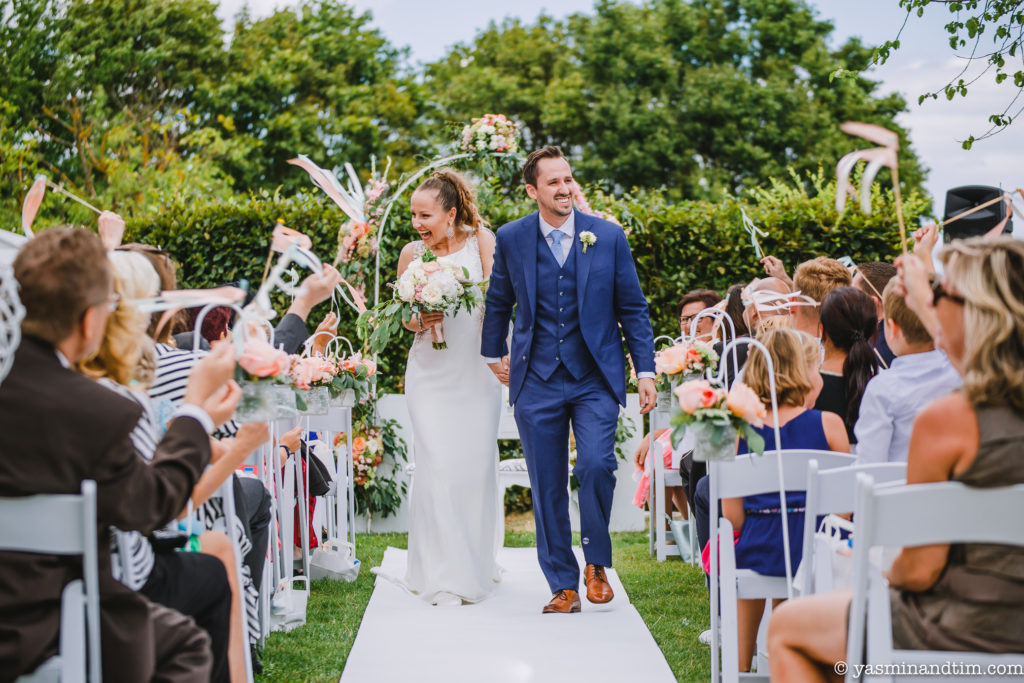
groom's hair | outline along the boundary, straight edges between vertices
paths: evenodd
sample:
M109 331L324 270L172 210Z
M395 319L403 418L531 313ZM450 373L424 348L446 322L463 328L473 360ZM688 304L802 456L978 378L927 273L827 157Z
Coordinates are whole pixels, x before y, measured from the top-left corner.
M528 157L523 168L522 174L525 184L536 186L537 182L537 167L541 159L552 158L566 158L562 151L558 146L550 145L533 151Z

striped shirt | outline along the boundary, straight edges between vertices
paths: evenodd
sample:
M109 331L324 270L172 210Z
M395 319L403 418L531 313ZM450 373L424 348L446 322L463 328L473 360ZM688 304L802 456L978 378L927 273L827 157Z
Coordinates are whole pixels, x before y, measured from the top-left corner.
M155 562L153 549L148 539L137 531L123 531L112 527L112 549L111 568L114 579L128 586L131 590L138 591L144 586L152 571ZM130 435L131 442L137 454L148 462L152 461L159 438L159 428L152 411L152 407L144 394L134 391L107 378L98 380L102 385L142 406L143 412Z

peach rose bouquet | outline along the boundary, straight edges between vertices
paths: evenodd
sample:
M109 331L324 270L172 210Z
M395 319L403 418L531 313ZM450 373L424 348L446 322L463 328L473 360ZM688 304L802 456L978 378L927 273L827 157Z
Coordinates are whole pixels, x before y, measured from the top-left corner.
M717 366L719 358L717 354L711 346L694 340L693 342L681 342L661 350L655 356L655 371L671 384L681 376L703 374L709 367L713 371Z
M252 337L245 342L241 353L237 361L236 372L236 378L240 381L257 381L282 379L287 375L291 367L291 360L286 352L274 348L267 340L257 337Z
M728 392L706 380L699 379L683 383L674 391L681 411L673 418L673 442L678 444L686 430L692 430L696 436L693 460L721 459L735 456L736 437L741 434L753 452L764 454L765 439L754 429L763 427L767 416L766 408L754 391L742 382L736 382Z

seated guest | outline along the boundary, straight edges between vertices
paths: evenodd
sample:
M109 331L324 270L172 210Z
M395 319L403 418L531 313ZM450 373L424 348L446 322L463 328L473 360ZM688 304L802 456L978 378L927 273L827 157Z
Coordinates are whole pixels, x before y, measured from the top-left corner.
M853 281L853 286L858 288L870 297L875 305L878 322L876 332L870 341L877 355L882 368L889 368L895 355L887 342L884 323L883 296L886 285L896 274L896 268L892 264L881 262L866 262L857 265Z
M212 681L245 681L244 647L235 556L231 541L219 531L207 531L199 535L200 552L155 552L148 539L137 532L120 532L112 561L113 574L116 578L153 601L192 617L210 634L214 659ZM142 414L130 436L139 456L148 462L152 461L156 442L163 433L144 390L153 375L152 341L146 336L148 318L132 305L131 300L150 297L159 280L148 260L139 254L123 251L109 254L115 277L115 289L121 300L108 319L105 337L96 355L77 364L79 371L141 406ZM201 505L252 451L269 437L266 424L243 425L213 466L203 473L191 496L192 505ZM121 571L122 561L129 561L133 569L130 581ZM120 557L121 552L129 553L127 558Z
M917 316L908 307L903 296L895 291L896 283L890 282L883 291L886 337L895 356L889 370L883 371L870 380L862 398L859 417L855 427L858 463L887 462L905 462L914 420L919 412L931 401L954 391L961 386L962 380L945 355L935 348L933 340Z
M946 276L929 290L926 267L916 256L901 257L898 281L910 305L963 378L963 389L933 402L918 415L911 437L907 462L907 484L952 481L983 488L1024 483L1024 460L1020 456L1020 444L1024 438L1024 243L1008 237L954 241L942 252ZM1024 653L1024 547L981 543L904 547L888 571L893 647L898 649ZM767 637L772 680L826 681L834 678L834 663L846 660L847 624L851 595L848 589L790 600L772 616Z
M843 287L834 290L827 295L821 307L822 341L825 355L821 370L824 386L814 407L820 410L836 413L843 419L851 443L857 442L853 430L859 414L860 402L867 384L877 371L877 359L868 342L876 327L874 306L866 294L852 287Z
M692 322L700 312L708 308L713 307L722 301L722 297L712 290L706 289L697 289L689 292L680 300L678 315L681 333L685 336L689 336ZM714 317L707 316L699 319L696 330L696 339L703 341L711 341L716 322Z
M189 617L150 602L114 579L110 567L109 526L149 533L171 521L182 510L210 456L209 433L232 414L242 393L230 379L236 362L230 345L219 346L196 368L183 405L156 446L153 464L138 457L130 437L142 411L138 405L69 368L97 351L101 343L110 311L117 303L106 253L97 235L86 230L61 227L45 230L23 246L13 265L25 311L21 340L9 375L0 386L0 496L21 496L45 493L78 493L83 479L96 481L103 679L107 681L208 680L212 663L209 638ZM57 652L61 594L64 585L81 573L78 558L0 552L0 672L13 678L31 671Z
M794 274L794 287L802 294L813 300L817 305L800 305L808 302L795 302L791 309L794 329L804 332L814 337L820 337L820 306L829 292L840 287L851 286L851 277L846 267L833 258L817 257L799 265Z
M770 412L764 427L754 429L765 439L765 450L775 449L774 421L778 419L782 449L811 449L850 452L845 428L839 416L810 409L823 385L818 370L821 361L820 348L814 337L786 328L766 331L760 339L770 354L774 369L778 415L771 414L771 380L763 354L758 349L751 349L742 379L757 395ZM785 576L785 559L782 549L782 518L779 512L779 494L772 493L722 500L722 516L729 520L738 534L735 548L737 569L751 569L766 576ZM764 600L739 599L738 603L739 663L740 671L749 671L753 656L757 632L765 606ZM802 548L804 491L787 492L788 520L791 566L793 570L799 565ZM740 438L737 453L750 452L746 442Z

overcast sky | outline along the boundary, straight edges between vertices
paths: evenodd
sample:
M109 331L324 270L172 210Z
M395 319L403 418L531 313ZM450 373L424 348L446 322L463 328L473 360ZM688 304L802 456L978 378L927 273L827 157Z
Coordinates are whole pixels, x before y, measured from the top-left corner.
M1024 145L1024 120L991 139L977 143L971 151L962 151L959 139L986 131L987 115L1002 111L1008 102L1011 88L996 86L987 79L972 86L966 99L917 102L917 96L926 89L939 89L955 72L959 64L948 46L943 28L948 14L944 7L931 8L922 21L912 18L903 34L901 48L886 65L876 70L872 76L883 83L882 92L900 91L907 98L910 111L902 116L901 123L909 128L911 140L919 156L931 171L927 186L940 213L947 188L977 183L1013 189L1024 185L1020 159ZM521 0L511 3L447 0L354 0L355 6L372 14L374 23L395 46L410 46L414 62L431 62L443 56L452 44L470 42L477 30L511 15L530 22L543 12L556 17L592 10L594 0ZM896 0L810 0L822 19L833 21L835 45L852 36L860 36L867 44L878 44L895 36L905 17ZM221 0L220 13L225 22L245 3L253 14L261 17L290 2L278 0ZM1018 235L1024 226L1015 226Z

